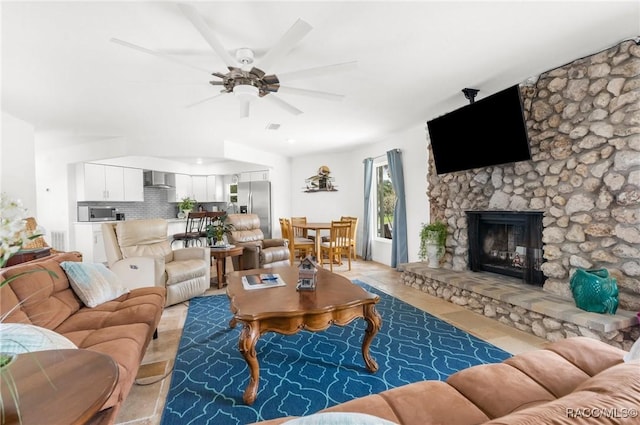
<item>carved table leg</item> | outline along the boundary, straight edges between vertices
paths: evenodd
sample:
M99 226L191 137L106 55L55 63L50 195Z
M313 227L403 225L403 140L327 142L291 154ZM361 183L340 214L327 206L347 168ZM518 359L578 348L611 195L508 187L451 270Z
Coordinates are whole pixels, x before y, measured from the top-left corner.
M259 336L259 327L257 323L250 322L252 323L243 323L244 326L241 332L239 340L239 350L245 359L250 371L250 377L249 382L245 390L243 397L244 402L248 405L253 404L257 396L257 393L259 381L259 365L255 348Z
M371 343L374 337L378 332L381 327L382 319L376 309L374 304L368 304L364 306L364 318L367 322L368 325L363 339L362 348L362 353L367 369L371 372L376 372L378 369L378 364L370 355L369 350Z

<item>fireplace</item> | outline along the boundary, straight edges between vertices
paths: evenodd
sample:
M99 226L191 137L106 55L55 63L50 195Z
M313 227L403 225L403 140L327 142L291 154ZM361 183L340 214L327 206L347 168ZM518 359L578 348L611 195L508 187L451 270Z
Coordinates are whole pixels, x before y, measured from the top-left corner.
M544 276L540 268L542 261L542 212L524 211L466 211L468 223L469 255L469 266L472 271L487 271L520 278L526 283L536 285L544 285Z

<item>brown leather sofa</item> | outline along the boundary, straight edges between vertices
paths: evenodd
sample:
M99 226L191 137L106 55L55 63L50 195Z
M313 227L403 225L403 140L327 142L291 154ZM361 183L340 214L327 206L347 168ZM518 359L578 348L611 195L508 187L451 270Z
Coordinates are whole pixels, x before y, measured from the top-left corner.
M147 348L155 332L165 305L166 288L154 287L134 289L116 299L91 308L86 307L71 288L67 276L59 264L64 261L81 261L81 257L74 253L60 253L0 270L0 283L20 273L36 270L48 270L54 272L56 277L44 272L32 273L19 277L0 287L0 312L3 322L30 324L50 329L68 338L79 348L107 354L117 363L119 375L116 387L99 412L88 423L92 425L113 424L120 407L130 391Z
M326 409L321 412L356 412L376 416L401 425L428 425L517 424L526 425L555 424L559 425L590 424L640 424L640 359L625 364L622 359L626 352L594 339L583 337L575 337L548 344L546 348L517 355L501 363L475 366L455 373L445 381L422 381L349 401ZM293 418L289 417L258 422L262 425L282 424Z
M229 214L226 219L228 223L232 225L233 229L228 236L229 243L239 246L243 246L242 263L243 269L268 268L290 265L289 257L290 255L287 243L284 239L265 239L264 234L261 229L259 216L255 214Z

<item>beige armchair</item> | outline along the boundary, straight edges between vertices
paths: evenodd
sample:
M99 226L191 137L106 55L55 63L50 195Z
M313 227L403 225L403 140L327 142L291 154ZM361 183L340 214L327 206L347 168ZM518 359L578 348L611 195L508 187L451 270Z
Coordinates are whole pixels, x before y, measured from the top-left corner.
M257 214L229 214L226 219L234 228L228 236L229 243L245 247L242 257L243 269L267 268L290 265L289 257L290 255L287 243L284 239L264 239L264 235L260 227L260 220Z
M116 223L103 223L102 227L104 242L109 268L118 275L128 288L155 286L166 287L166 305L172 305L203 294L210 287L210 252L208 247L194 247L172 250L167 235L167 221L163 219L120 221Z

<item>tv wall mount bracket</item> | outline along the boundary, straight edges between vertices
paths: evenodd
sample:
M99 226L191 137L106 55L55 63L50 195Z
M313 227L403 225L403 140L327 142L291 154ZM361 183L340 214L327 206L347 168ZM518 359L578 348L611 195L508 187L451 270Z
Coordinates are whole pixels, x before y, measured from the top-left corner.
M476 96L479 91L478 89L467 88L465 88L461 90L463 91L465 98L469 99L470 104L473 104Z

